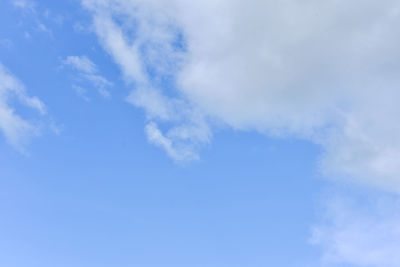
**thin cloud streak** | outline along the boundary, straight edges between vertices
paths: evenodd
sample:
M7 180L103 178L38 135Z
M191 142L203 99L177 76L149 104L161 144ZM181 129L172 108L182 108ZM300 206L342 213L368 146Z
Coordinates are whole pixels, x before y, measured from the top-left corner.
M105 88L110 87L114 84L112 83L102 76L98 74L98 69L97 65L92 62L87 56L69 56L62 61L63 65L69 66L78 72L79 76L85 80L89 81L92 85L98 88L99 95L108 100L111 96L110 92ZM75 86L74 88L77 93L84 99L87 101L90 99L86 96L86 90L79 86Z
M26 90L22 83L16 78L0 63L0 129L4 135L8 143L21 152L25 152L25 149L31 138L40 134L40 128L33 123L23 118L17 114L15 109L11 105L12 99L16 99L19 103L36 111L42 115L46 114L46 106L36 97L31 97L27 95Z

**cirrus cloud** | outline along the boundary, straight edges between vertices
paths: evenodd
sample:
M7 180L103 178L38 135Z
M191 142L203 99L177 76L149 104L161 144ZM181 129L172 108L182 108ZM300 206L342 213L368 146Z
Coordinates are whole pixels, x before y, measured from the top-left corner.
M27 95L24 85L16 78L0 63L0 128L6 139L12 146L21 151L24 151L25 146L31 137L39 134L39 128L38 126L17 114L15 109L12 105L12 100L16 99L22 105L37 111L43 115L46 113L46 106L36 97L31 97Z

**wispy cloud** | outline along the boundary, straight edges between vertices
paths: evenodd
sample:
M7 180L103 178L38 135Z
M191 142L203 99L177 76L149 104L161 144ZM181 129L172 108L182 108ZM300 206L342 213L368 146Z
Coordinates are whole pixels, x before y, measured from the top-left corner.
M15 109L11 105L12 101L11 100L15 98L20 103L37 111L43 115L46 113L46 106L36 97L29 97L26 92L25 88L20 81L11 74L4 66L0 64L0 129L9 143L17 149L23 152L27 143L28 143L31 137L39 134L39 127L18 115Z
M42 32L50 34L52 37L52 31L44 24L40 22L38 22L36 28L36 30Z
M399 266L400 260L399 249L400 251L400 217L398 211L400 207L400 201L398 197L392 196L365 194L361 196L335 196L327 202L326 213L323 221L314 227L311 242L323 248L323 266L340 266L344 264L352 264L356 266L387 267L394 267Z
M90 100L90 99L87 95L87 90L79 86L75 85L72 86L78 96L87 102L91 101Z
M145 130L149 141L162 148L176 161L189 161L198 158L197 151L202 144L208 143L211 137L211 132L204 113L183 97L175 97L165 94L157 83L167 77L174 74L178 69L182 55L172 42L177 40L173 25L158 16L154 17L150 14L144 14L140 8L136 9L136 5L131 5L127 2L119 2L113 7L110 2L83 1L84 5L94 12L94 28L99 37L104 48L110 53L121 68L127 82L135 84L135 88L127 98L128 102L138 107L145 109L149 122ZM131 30L120 26L111 16L125 14L130 14L126 17L128 21L139 15L140 22L136 31L141 33L131 39L124 33Z
M98 89L98 93L104 98L110 98L111 96L110 92L105 88L112 86L113 84L105 78L98 73L98 67L86 56L68 56L64 61L63 59L63 64L72 67L76 71L77 71L79 76L89 82ZM86 89L85 91L82 87L78 87L81 96L84 94L87 99L86 93ZM84 93L82 95L83 89Z
M109 91L103 88L99 88L98 91L101 96L106 99L112 98L111 97L111 95Z
M49 22L54 24L54 19L49 15L51 11L45 10L47 11L43 12L42 11L41 5L34 1L28 0L10 0L13 6L19 9L23 15L23 19L21 21L21 25L24 25L23 33L26 39L30 39L33 32L44 33L48 34L52 38L54 37L53 32L50 26Z
M96 72L97 72L97 67L88 57L84 56L68 56L63 62L63 63L72 67L76 70L80 72L82 72L86 74L92 74Z
M11 0L11 3L16 7L22 9L26 11L32 12L36 12L36 8L35 10L36 5L35 2L28 0Z
M150 118L162 123L168 116L168 126L173 128L175 124L203 125L210 118L237 129L254 130L273 136L292 136L309 140L322 146L325 152L320 167L328 177L351 177L361 182L379 186L400 192L400 156L400 128L396 126L400 108L394 100L400 96L398 89L400 81L396 72L400 54L398 50L400 39L396 33L400 19L398 12L400 5L396 1L372 2L347 1L339 3L333 0L312 3L306 5L293 1L277 4L271 1L200 1L188 1L174 0L167 3L161 0L147 1L109 1L83 0L83 5L92 12L95 31L104 47L120 67L128 82L133 82L137 87L129 98L130 102L145 109ZM172 76L175 91L167 90L160 81L164 81ZM176 139L170 139L172 148L181 141ZM180 111L172 103L184 103ZM197 113L195 123L190 117Z
M147 124L145 130L149 140L153 144L162 148L166 151L169 156L178 162L184 162L188 160L193 160L198 158L198 156L188 145L183 143L182 145L176 144L173 143L173 138L167 137L161 132L159 128L154 122L149 122L151 123Z

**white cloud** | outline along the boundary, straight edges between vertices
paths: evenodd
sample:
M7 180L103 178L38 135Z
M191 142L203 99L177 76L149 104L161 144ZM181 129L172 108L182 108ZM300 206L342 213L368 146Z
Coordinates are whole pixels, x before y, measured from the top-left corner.
M114 85L105 78L98 74L98 69L96 65L89 58L85 56L68 56L64 61L63 59L63 64L71 67L76 70L79 74L81 78L83 78L88 81L94 86L98 89L99 94L104 98L110 98L111 96L110 92L105 88ZM81 97L84 96L84 99L88 100L86 94L86 90L79 86L75 86L75 90Z
M398 103L400 79L398 73L400 54L400 39L396 33L400 22L400 3L394 0L374 1L323 1L309 0L305 2L291 1L225 0L217 1L153 0L119 1L99 0L83 0L83 5L92 12L95 31L101 43L121 68L125 77L135 88L129 98L130 102L145 109L149 117L173 128L175 124L184 124L186 128L204 127L210 119L225 123L236 129L253 130L276 136L293 136L310 140L321 145L326 150L320 165L327 176L351 177L361 182L400 192L400 129L397 125L397 116L400 112ZM177 90L165 89L163 81L172 77L172 86ZM190 138L197 144L208 141L211 134L207 133L203 139ZM195 113L195 123L190 119ZM174 147L174 139L169 139Z
M174 139L165 136L154 122L150 122L152 123L147 124L145 129L147 135L150 142L164 149L170 157L178 162L182 162L184 161L197 159L197 154L193 152L192 148L186 144L182 144L182 145L174 143Z
M37 97L30 97L26 94L26 90L19 80L16 79L4 66L0 64L0 129L9 143L20 151L24 151L25 146L32 136L39 134L39 129L36 125L21 117L17 114L14 108L10 104L13 98L17 99L20 103L37 111L43 115L47 112L45 106Z
M112 83L110 82L105 78L99 75L95 74L83 74L84 79L85 78L92 83L95 87L100 88L108 87L112 86Z
M165 20L155 17L150 19L150 15L129 5L120 5L120 2L111 3L92 1L84 1L84 4L95 12L94 21L94 28L103 46L113 57L122 70L126 81L136 87L127 98L128 102L134 105L145 109L147 117L150 121L146 128L146 131L149 141L165 149L169 156L178 161L186 161L198 158L197 152L202 143L208 143L211 136L211 132L202 111L184 98L166 95L156 84L168 76L172 76L178 68L181 55L171 43L176 37L175 29L171 28ZM146 21L138 29L142 34L135 40L130 40L127 31L134 30L129 26L122 28L111 16L114 11L126 9L126 14L137 14ZM135 18L128 16L125 24L134 25ZM163 122L165 131L160 130L155 120ZM154 72L155 77L150 77L149 72Z
M82 72L86 74L92 74L96 72L97 72L97 67L88 57L84 56L68 56L63 62L64 64L69 65L78 71Z
M325 221L314 227L311 242L323 248L323 266L350 264L357 266L384 267L397 267L400 263L400 256L398 252L400 251L400 218L399 214L400 202L397 197L363 195L361 200L356 197L336 197L332 200L328 202Z

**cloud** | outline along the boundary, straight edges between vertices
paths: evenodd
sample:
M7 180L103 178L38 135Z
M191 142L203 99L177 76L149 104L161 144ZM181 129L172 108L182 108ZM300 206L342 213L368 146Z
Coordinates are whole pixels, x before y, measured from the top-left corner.
M33 1L25 0L11 0L11 2L15 7L31 12L36 12L35 9L35 3Z
M91 101L90 100L90 99L87 95L87 90L79 86L75 85L72 86L78 96L87 102Z
M98 89L99 94L104 98L110 98L111 96L110 92L105 88L112 86L113 84L105 78L98 74L98 68L88 57L84 56L68 56L63 62L64 65L68 65L74 69L79 73L80 77L90 82L94 86ZM84 95L84 99L88 100L86 94L86 90L79 86L75 86L74 89L82 98Z
M399 214L400 202L398 196L379 196L369 194L360 196L336 196L327 202L326 213L325 220L313 228L312 243L323 248L323 266L350 264L357 266L384 267L394 267L399 266L400 260L400 256L398 252L400 249L400 218Z
M8 143L20 151L24 151L25 146L29 141L31 137L39 134L39 127L16 114L16 110L11 105L15 99L21 104L32 109L37 111L43 115L46 113L46 106L36 97L29 97L26 93L25 88L18 79L13 76L1 63L0 65L0 130L4 135Z
M99 88L98 93L99 91L99 93L103 98L107 99L111 98L111 95L109 91L103 88Z
M398 72L400 55L397 29L400 22L400 4L395 0L373 1L320 1L310 0L300 3L296 1L245 1L233 0L211 1L157 0L137 1L82 0L83 5L92 13L94 29L102 45L120 67L127 82L135 88L129 97L129 102L146 110L149 120L159 123L166 123L167 132L177 124L190 128L211 129L214 121L245 131L253 130L272 136L302 138L321 145L325 152L321 160L321 169L327 176L351 178L358 182L400 192L400 128L397 123L400 106L396 103L400 95L398 88L400 82ZM194 141L197 154L198 144L209 142L211 135L210 131L199 139L193 136L187 144L188 150ZM169 139L172 147L180 140ZM181 103L182 110L172 103Z
M22 16L19 23L19 26L25 26L22 31L25 38L30 39L35 32L48 34L49 38L54 38L53 29L52 31L51 27L54 22L58 23L58 19L53 16L50 11L46 10L42 12L43 9L41 3L39 2L28 0L9 0L13 6L21 11Z
M85 73L89 73L91 74L97 72L97 67L90 59L85 56L68 56L63 62L63 63L72 67L78 71Z
M171 138L166 137L160 130L155 122L151 122L145 126L146 133L150 142L162 148L166 151L169 156L178 162L184 162L184 161L197 159L198 155L195 153L193 151L188 145L184 144L180 147L179 144L174 144Z
M166 79L173 76L178 69L181 59L181 52L171 43L178 40L175 35L177 29L173 27L166 21L157 17L150 18L151 14L147 14L126 3L119 2L113 3L109 2L83 1L84 5L94 12L94 28L103 46L113 57L120 67L127 82L136 88L127 97L128 102L145 110L149 122L146 127L146 133L149 141L165 149L168 155L178 162L194 160L198 158L197 152L204 143L208 143L211 137L211 132L204 113L198 108L180 95L167 94L158 86ZM128 32L132 30L130 26L124 29L112 18L113 12L121 12L125 14L136 14L145 20L138 30L143 34L137 36L136 40L130 40ZM135 17L128 15L126 25L135 25ZM163 132L159 126L160 121L163 125ZM121 10L128 8L125 12Z

